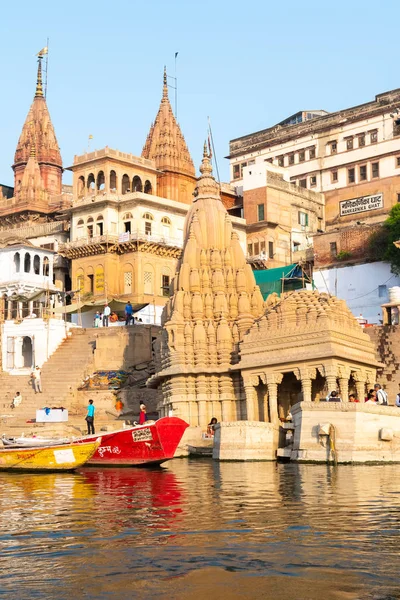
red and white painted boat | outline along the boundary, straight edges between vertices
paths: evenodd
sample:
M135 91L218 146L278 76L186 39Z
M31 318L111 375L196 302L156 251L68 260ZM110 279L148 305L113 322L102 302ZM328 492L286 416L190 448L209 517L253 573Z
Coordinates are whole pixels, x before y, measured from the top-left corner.
M147 465L157 465L173 458L176 450L188 425L185 421L177 417L164 417L158 420L112 432L82 437L81 441L89 441L96 440L101 434L101 443L92 457L84 466L121 466L125 467Z

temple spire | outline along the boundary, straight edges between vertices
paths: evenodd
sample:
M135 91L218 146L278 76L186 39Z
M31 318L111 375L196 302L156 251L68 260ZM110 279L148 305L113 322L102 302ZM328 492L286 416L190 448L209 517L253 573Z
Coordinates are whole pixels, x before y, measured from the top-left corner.
M42 75L42 66L41 62L43 57L39 55L38 59L38 63L37 80L36 87L35 98L44 96L43 92Z
M163 96L162 94L163 99L168 99L168 90L167 75L166 66L164 66L163 83Z

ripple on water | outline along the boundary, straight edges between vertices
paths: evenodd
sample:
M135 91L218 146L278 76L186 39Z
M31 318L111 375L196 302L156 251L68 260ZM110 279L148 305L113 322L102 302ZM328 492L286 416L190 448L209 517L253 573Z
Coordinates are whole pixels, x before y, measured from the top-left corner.
M200 584L189 574L194 570L216 576L214 596L227 573L232 599L238 586L247 590L249 577L258 578L254 589L264 586L265 594L272 580L285 588L294 579L309 588L308 599L323 572L328 579L327 594L355 594L335 598L372 598L371 594L396 594L398 541L400 514L400 476L395 465L335 468L311 465L279 465L264 463L215 463L211 461L177 460L158 470L132 469L84 469L75 474L0 474L0 546L8 567L0 573L0 596L12 595L20 600L27 598L68 599L74 594L87 598L125 598L129 591L143 594L147 597L160 597L169 590L170 598L181 586L175 582L184 580L196 590Z

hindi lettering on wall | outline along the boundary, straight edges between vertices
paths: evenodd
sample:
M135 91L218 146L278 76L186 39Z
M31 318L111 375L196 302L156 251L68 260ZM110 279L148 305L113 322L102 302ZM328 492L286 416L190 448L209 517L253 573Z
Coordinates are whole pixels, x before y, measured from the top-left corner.
M340 202L340 216L345 216L351 214L365 212L378 209L383 208L383 194L381 193L375 195L365 196Z

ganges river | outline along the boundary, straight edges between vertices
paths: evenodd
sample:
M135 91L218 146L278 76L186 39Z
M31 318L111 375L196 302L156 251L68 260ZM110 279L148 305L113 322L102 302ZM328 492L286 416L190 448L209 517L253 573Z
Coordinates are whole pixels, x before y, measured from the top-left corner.
M254 463L216 463L209 460L177 459L158 469L83 469L74 474L0 474L0 546L1 550L0 597L14 600L37 599L77 600L84 599L238 599L311 600L356 599L387 600L400 598L400 466L330 466Z

